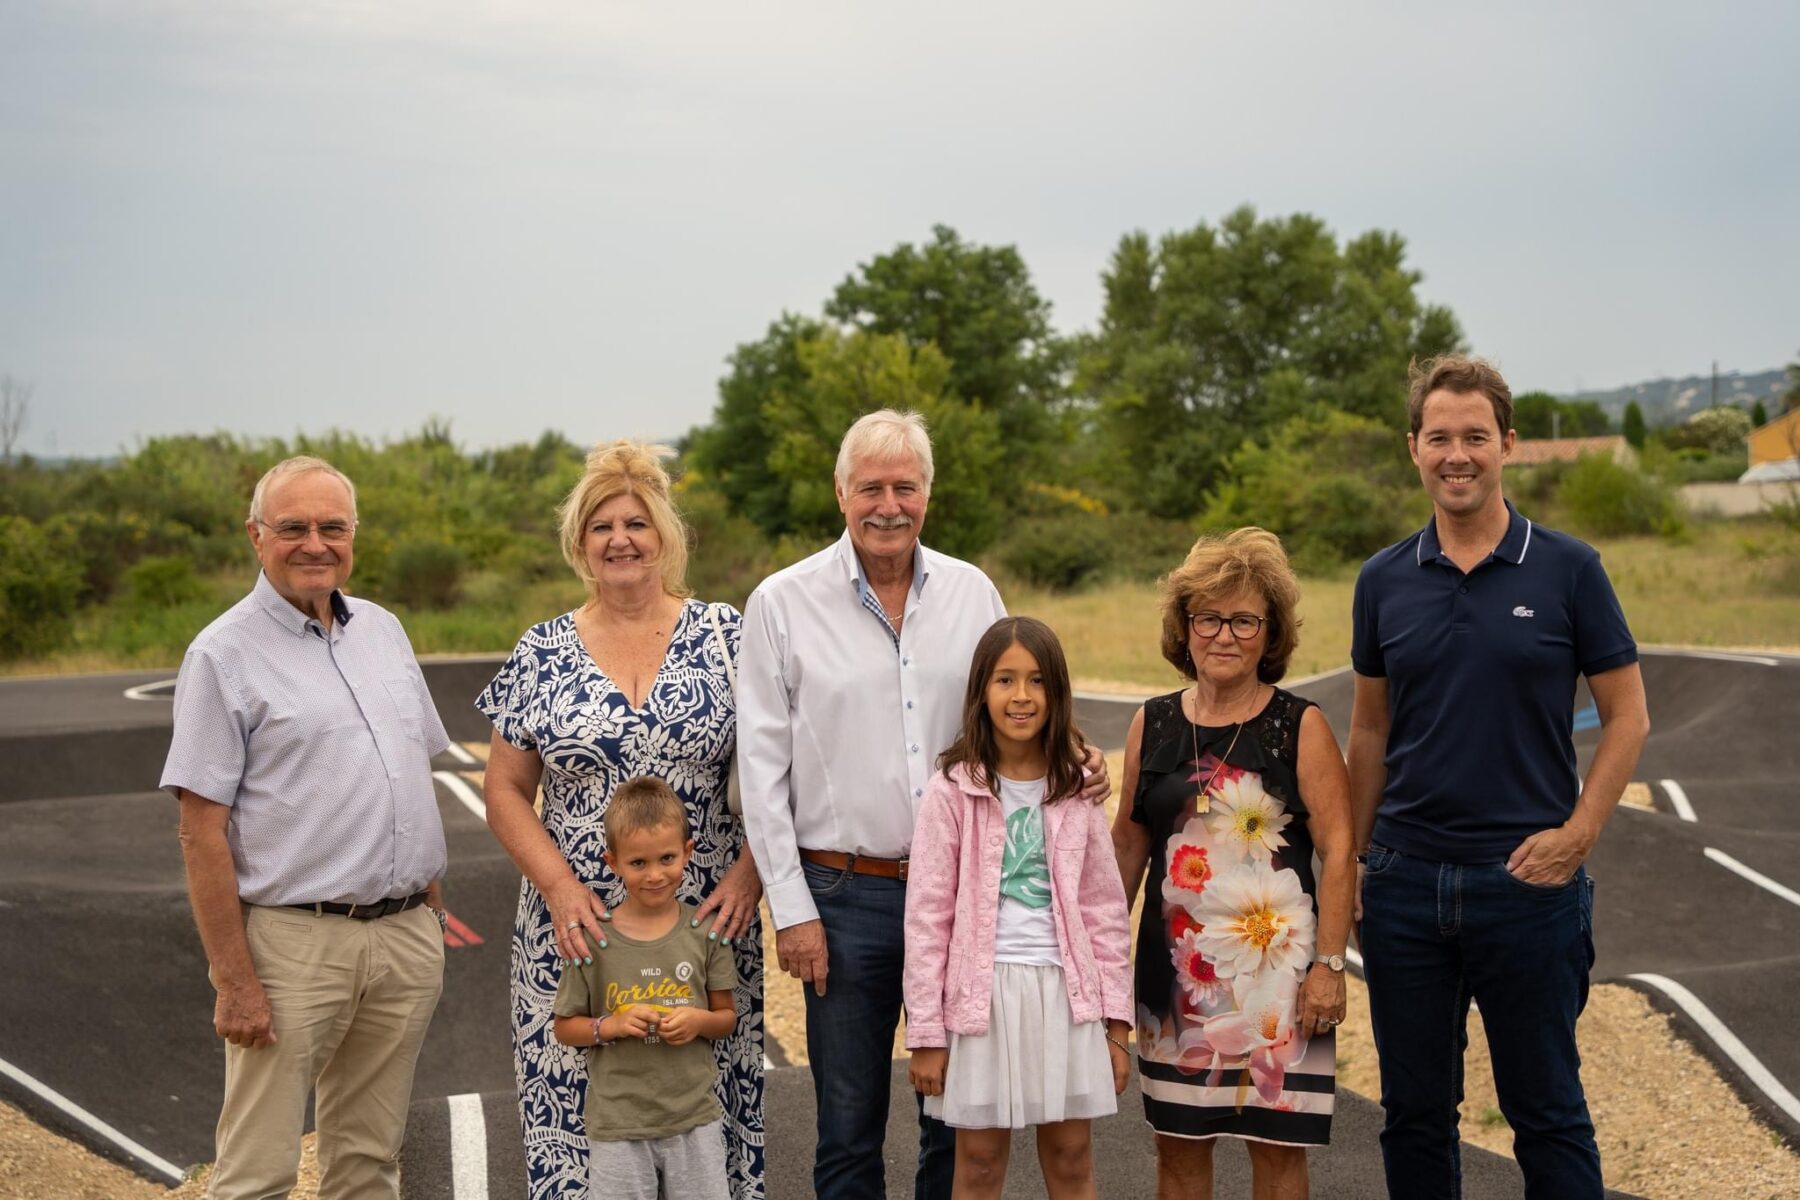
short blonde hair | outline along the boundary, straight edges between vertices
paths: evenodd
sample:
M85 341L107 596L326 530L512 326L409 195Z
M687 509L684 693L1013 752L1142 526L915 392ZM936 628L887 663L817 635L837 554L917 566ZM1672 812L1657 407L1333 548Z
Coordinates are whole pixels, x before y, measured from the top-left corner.
M1162 652L1165 659L1190 680L1197 677L1188 642L1188 614L1195 603L1216 600L1247 589L1261 595L1269 608L1265 651L1257 666L1258 678L1265 683L1276 683L1284 676L1298 641L1299 620L1296 614L1300 588L1278 536L1257 527L1245 527L1221 536L1204 536L1194 543L1182 565L1158 582L1163 601Z
M608 801L602 824L607 849L616 851L620 839L641 831L671 827L680 829L684 843L693 836L683 803L666 781L653 776L637 776L619 785Z
M350 516L353 522L357 519L356 492L354 483L342 472L323 459L308 455L300 455L285 459L268 469L255 485L248 512L248 520L257 524L263 521L267 492L279 480L292 476L315 472L327 473L342 483L348 492L350 501Z
M881 409L864 415L853 424L842 439L835 469L835 482L840 493L847 493L851 485L854 467L857 461L889 462L910 455L918 462L923 490L929 494L934 476L932 448L924 417L916 412L891 409Z
M659 565L665 592L681 598L691 594L684 578L688 559L688 530L670 496L670 480L659 459L674 453L669 448L628 439L596 444L587 456L584 472L559 509L561 549L566 560L591 594L597 594L597 584L582 548L587 524L598 507L619 495L631 494L642 503L661 542Z

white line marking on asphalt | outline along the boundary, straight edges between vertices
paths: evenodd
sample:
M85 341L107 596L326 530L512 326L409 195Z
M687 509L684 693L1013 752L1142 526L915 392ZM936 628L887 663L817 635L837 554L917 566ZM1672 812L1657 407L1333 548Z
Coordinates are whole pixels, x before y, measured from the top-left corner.
M1652 647L1639 647L1640 651L1667 656L1676 656L1756 664L1774 667L1780 665L1782 659L1761 655L1716 651L1708 651L1688 649Z
M1684 790L1679 783L1671 779L1664 779L1659 782L1679 818L1688 822L1697 822L1697 816Z
M452 1174L452 1194L455 1200L488 1200L487 1178L488 1174L484 1116L480 1094L471 1094L448 1096Z
M124 690L123 694L125 698L137 701L165 700L177 681L173 679L166 679L138 685Z
M1800 1122L1800 1102L1707 1007L1687 989L1677 982L1656 974L1634 974L1626 977L1645 983L1662 991L1705 1031L1733 1063L1791 1120Z
M0 1058L0 1072L66 1115L76 1120L132 1157L146 1164L175 1184L181 1183L184 1177L182 1170L68 1099L25 1073L5 1060Z
M465 766L479 765L479 760L461 745L455 741L451 741L445 752Z
M1708 847L1703 851L1707 858L1735 873L1752 883L1795 905L1800 907L1800 894L1791 889L1745 865L1721 851Z
M1080 691L1073 691L1072 695L1077 700L1137 706L1154 696L1150 693L1115 693Z
M485 804L469 784L454 772L441 770L432 772L433 778L447 789L470 811L485 824L487 820Z

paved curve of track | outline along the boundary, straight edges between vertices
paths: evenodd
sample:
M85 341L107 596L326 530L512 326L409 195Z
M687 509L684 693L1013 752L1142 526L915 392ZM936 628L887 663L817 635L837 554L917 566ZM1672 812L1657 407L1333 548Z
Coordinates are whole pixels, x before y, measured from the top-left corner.
M168 742L167 674L0 681L0 785L0 1059L175 1167L209 1159L222 1078L222 1051L210 1028L211 991L187 910L172 802L152 789ZM1749 661L1648 654L1644 663L1656 726L1637 778L1675 781L1694 819L1683 819L1669 790L1655 787L1657 812L1621 811L1591 861L1599 883L1597 980L1662 975L1696 995L1788 1092L1800 1091L1800 1048L1785 1026L1786 998L1800 992L1800 908L1707 855L1708 850L1799 894L1800 748L1800 660ZM451 858L450 907L472 936L448 952L445 996L421 1060L405 1166L409 1197L517 1195L519 1159L506 1026L507 939L519 877L464 796L479 796L479 768L447 755L435 764ZM813 1100L804 1069L773 1069L769 1097L771 1195L807 1195ZM1376 1108L1343 1093L1335 1145L1313 1160L1320 1195L1380 1195ZM427 677L453 737L483 742L487 727L468 702L495 667L487 659L428 662ZM1141 1194L1152 1185L1142 1126L1129 1120L1102 1123L1096 1136L1104 1194ZM14 1075L0 1070L0 1093L54 1126L156 1178L156 1168L126 1154ZM1772 1124L1792 1137L1800 1128L1685 1012L1677 1020ZM1467 1195L1517 1195L1517 1171L1504 1159L1471 1151ZM1081 720L1096 742L1118 746L1134 705L1087 698ZM1302 685L1342 732L1348 725L1349 676L1341 673ZM1221 1184L1231 1190L1243 1156L1222 1155ZM1020 1195L1035 1194L1029 1170L1012 1172ZM896 1133L911 1126L911 1104L896 1104ZM895 1158L889 1176L896 1197L907 1173ZM1596 735L1576 735L1585 760ZM1666 1008L1665 991L1642 984Z

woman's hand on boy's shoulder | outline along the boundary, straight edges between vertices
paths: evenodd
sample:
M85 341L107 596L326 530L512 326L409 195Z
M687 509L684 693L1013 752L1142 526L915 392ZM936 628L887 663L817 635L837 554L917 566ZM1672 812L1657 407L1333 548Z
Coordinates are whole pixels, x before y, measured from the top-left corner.
M912 1085L916 1091L925 1096L939 1096L943 1094L949 1052L946 1046L914 1049L910 1055L909 1074Z

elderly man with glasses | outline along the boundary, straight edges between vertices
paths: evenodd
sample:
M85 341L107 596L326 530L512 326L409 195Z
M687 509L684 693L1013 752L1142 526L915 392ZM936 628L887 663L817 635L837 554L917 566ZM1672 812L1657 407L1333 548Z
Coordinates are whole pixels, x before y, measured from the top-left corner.
M308 1095L316 1088L321 1198L398 1196L397 1166L417 1056L442 988L443 950L439 888L447 857L429 763L449 742L398 620L373 603L342 594L353 565L355 494L349 479L320 459L299 456L275 465L256 486L245 527L262 569L253 591L201 632L189 648L176 685L173 740L160 785L177 797L190 898L216 994L214 1028L227 1043L225 1095L208 1195L216 1200L286 1195L295 1182Z

